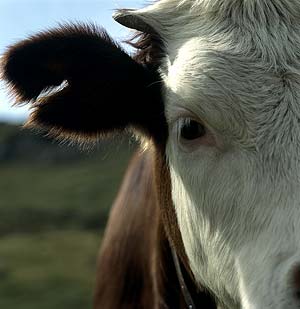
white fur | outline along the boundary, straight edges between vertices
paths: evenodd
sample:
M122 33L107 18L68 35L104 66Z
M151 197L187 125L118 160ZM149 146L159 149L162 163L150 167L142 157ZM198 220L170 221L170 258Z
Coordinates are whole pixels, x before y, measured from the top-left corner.
M165 85L166 112L170 129L167 151L171 173L173 199L184 244L192 270L199 283L209 288L218 298L225 308L262 309L287 309L300 308L293 294L292 271L300 261L300 54L300 0L206 0L190 1L163 0L138 12L161 34L166 45L166 57L161 69ZM183 151L176 127L177 119L187 115L200 120L215 138L215 146L198 145L197 150Z

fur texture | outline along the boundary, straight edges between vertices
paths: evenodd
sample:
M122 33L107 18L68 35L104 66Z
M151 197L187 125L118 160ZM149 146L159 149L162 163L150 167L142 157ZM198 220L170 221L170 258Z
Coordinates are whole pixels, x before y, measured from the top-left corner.
M137 182L126 180L124 192L117 207L129 207L126 218L120 213L113 211L111 217L120 223L119 229L109 227L99 263L99 273L95 304L97 308L116 308L136 305L151 308L163 305L172 308L184 306L178 285L170 251L162 247L174 246L187 270L186 274L191 274L178 226L175 211L171 202L170 175L166 163L165 150L167 135L167 128L161 91L162 84L157 70L161 62L164 46L157 34L139 33L130 42L138 51L132 60L102 29L81 25L69 25L39 34L10 47L5 54L2 63L3 76L18 102L31 101L34 110L27 125L44 129L51 135L56 137L84 143L93 141L107 134L128 129L138 130L154 151L155 168L147 172L139 171L139 164L133 168L136 173ZM192 279L187 276L190 285L196 296L196 302L210 308L215 308L214 301L191 283ZM131 242L135 232L141 233L141 237L136 237L135 250L129 252L121 243L114 249L111 239L117 239L123 243ZM142 231L145 219L154 230ZM164 280L161 267L165 269L169 282ZM142 188L134 193L132 187L138 184ZM152 215L150 222L147 212L143 211L146 206ZM156 261L149 258L153 256L164 255ZM108 269L115 269L115 281ZM138 207L133 207L132 200L135 196ZM146 187L152 182L156 184L155 189ZM159 214L156 210L157 204L162 205ZM163 228L157 225L156 221L163 222ZM143 203L142 199L147 199L150 205ZM178 294L177 301L171 294ZM132 221L130 225L126 224L127 219ZM152 266L157 274L153 275ZM145 196L146 192L152 197ZM144 250L150 253L145 255ZM156 286L160 285L159 292ZM165 284L167 289L163 292Z
M300 207L300 104L300 3L296 0L161 0L143 9L129 12L134 17L128 25L134 29L134 21L144 22L143 29L151 29L151 34L143 34L145 54L140 53L142 60L134 61L105 35L90 30L73 27L43 34L22 42L8 51L4 59L4 76L18 97L25 100L36 99L41 91L67 80L67 87L43 100L36 107L33 117L34 124L43 124L54 133L88 137L133 126L139 129L155 141L155 147L158 152L155 176L158 186L164 174L171 184L157 188L166 232L183 260L190 267L199 286L203 285L215 295L221 308L233 309L237 308L250 309L270 308L275 309L294 309L299 307L298 284L294 279L299 276L300 250ZM180 121L187 118L193 119L205 125L210 141L209 146L199 139L186 144L180 136ZM107 103L95 106L86 103L99 98ZM42 63L37 56L39 48L43 53ZM147 55L151 59L158 57L159 61L145 61ZM69 113L73 107L75 112L71 119ZM60 50L58 42L65 42ZM127 105L119 104L121 98ZM78 63L78 69L71 64ZM140 105L141 97L145 103ZM82 51L78 55L74 50Z
M225 308L297 308L299 304L294 292L296 287L291 284L291 275L300 259L299 214L300 133L299 120L300 113L299 100L300 35L299 23L300 5L298 1L289 0L281 1L244 1L224 0L180 1L164 0L134 14L141 14L162 37L166 47L166 57L160 69L165 85L165 108L170 132L167 150L171 171L172 195L185 248L193 272L198 282L211 289ZM188 117L205 124L207 130L214 138L215 144L209 147L202 145L201 141L189 148L185 148L178 132L178 119Z
M160 308L185 309L186 307L180 288L170 249L170 244L165 231L165 221L161 213L162 209L157 189L157 179L155 175L158 166L155 153L152 149L135 155L128 169L117 198L112 209L102 244L98 262L98 270L95 300L95 309L113 309L120 308L124 309L143 308L148 309ZM186 282L198 308L217 309L213 299L206 293L197 289L182 265ZM168 178L160 178L160 186L168 186Z
M163 135L166 130L163 109L161 101L161 85L159 77L156 71L135 61L116 44L103 29L90 25L66 25L59 28L38 34L15 45L8 49L3 58L2 66L4 78L10 87L18 102L34 101L34 109L28 122L29 126L44 128L56 137L78 139L82 141L96 139L112 131L123 130L129 126L133 126L147 135ZM65 86L55 91L49 91L53 87L61 85L64 81ZM157 132L157 123L161 124Z

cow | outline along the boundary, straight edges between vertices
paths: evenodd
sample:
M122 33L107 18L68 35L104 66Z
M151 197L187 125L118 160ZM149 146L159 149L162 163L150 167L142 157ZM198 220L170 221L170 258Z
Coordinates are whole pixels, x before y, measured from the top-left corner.
M122 9L114 14L115 21L137 31L130 43L137 51L131 56L101 28L93 25L68 24L30 37L8 48L2 59L2 75L17 103L30 102L33 110L26 126L43 129L56 138L89 145L119 132L130 132L139 138L141 149L132 159L118 196L112 209L99 256L95 297L95 308L153 308L292 309L300 307L300 50L300 1L294 0L160 0L138 10Z

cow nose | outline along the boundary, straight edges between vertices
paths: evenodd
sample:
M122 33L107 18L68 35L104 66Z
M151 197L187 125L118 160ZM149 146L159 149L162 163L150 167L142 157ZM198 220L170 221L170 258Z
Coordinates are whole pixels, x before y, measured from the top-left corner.
M268 308L285 309L300 309L300 266L299 251L298 253L289 258L281 262L274 270L271 281L270 290L270 294L267 296L265 293L265 297L271 297L269 300Z
M293 296L300 306L300 263L299 263L295 265L293 265L291 271L290 270L291 279L291 283L293 294Z

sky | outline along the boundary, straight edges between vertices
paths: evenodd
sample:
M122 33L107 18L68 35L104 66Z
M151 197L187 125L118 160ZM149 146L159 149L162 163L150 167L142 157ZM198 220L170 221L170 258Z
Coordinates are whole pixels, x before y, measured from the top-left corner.
M125 39L131 31L121 26L111 18L114 9L121 8L140 8L145 4L146 0L0 0L0 56L8 46L36 32L54 27L60 23L73 21L82 22L92 22L103 26L111 36L120 41ZM0 121L18 122L22 122L28 117L28 107L16 108L11 107L12 100L7 93L4 84L0 82Z

